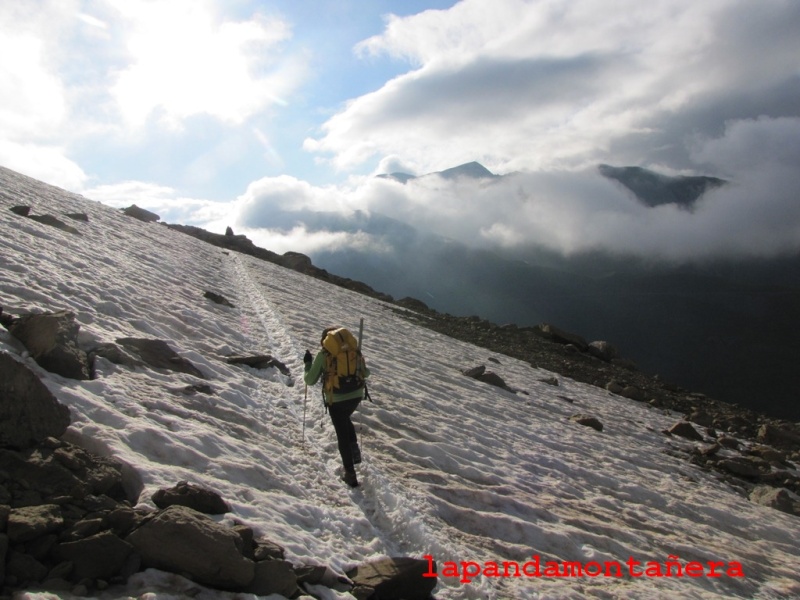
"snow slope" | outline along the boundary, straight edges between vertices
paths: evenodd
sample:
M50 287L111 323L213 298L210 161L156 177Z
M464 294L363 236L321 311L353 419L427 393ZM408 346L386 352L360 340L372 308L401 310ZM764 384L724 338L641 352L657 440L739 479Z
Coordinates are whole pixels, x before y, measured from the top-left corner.
M692 443L660 434L678 418L562 377L558 388L538 381L553 374L413 325L391 306L277 266L216 248L157 224L144 224L108 207L0 168L0 302L8 313L69 309L77 314L85 347L127 336L162 338L208 376L204 383L189 375L120 367L98 358L96 380L77 382L44 372L29 357L25 359L73 414L67 439L124 462L127 489L147 506L155 489L186 479L219 491L234 509L225 519L241 521L284 546L292 562L326 564L339 573L365 560L386 555L434 556L443 575L446 562L469 561L568 561L582 564L635 561L661 563L677 556L684 568L690 561L740 563L745 576L683 576L481 577L440 577L436 598L800 598L800 519L753 504L713 474L695 468L679 455ZM303 350L317 348L320 330L335 323L357 328L359 316L365 319L364 352L373 374L370 387L375 403L363 403L355 418L364 451L360 488L352 491L337 479L339 463L333 430L322 408L318 386L305 392L301 377ZM126 588L104 591L102 598L174 598L186 593L184 580L154 571L134 576ZM89 223L69 221L80 237L13 214L9 206L30 204L33 214L87 213ZM225 357L234 353L269 353L287 364L292 376L225 364ZM459 370L485 363L521 393L511 393L462 376ZM575 412L595 415L605 426L603 433L568 421ZM23 355L22 347L0 327L0 350ZM228 309L202 298L205 290L221 293L236 306ZM236 595L209 591L190 585L196 598L232 598ZM194 382L210 384L213 394L179 392ZM317 588L322 598L350 598L348 594ZM30 593L27 598L55 597Z

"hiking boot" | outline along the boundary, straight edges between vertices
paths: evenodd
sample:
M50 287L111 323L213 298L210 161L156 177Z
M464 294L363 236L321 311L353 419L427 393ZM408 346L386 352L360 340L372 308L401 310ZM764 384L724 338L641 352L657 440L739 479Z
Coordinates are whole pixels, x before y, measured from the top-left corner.
M351 446L351 452L354 465L355 464L359 464L362 462L362 458L360 449L357 443L353 443Z
M343 481L349 486L353 488L358 487L359 483L355 471L346 471L342 477Z

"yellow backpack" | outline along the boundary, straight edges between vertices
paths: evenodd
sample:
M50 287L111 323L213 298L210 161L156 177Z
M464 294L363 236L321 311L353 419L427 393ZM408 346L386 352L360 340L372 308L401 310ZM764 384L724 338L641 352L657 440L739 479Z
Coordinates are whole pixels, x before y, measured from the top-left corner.
M326 351L325 357L326 361L323 383L323 388L329 398L332 393L341 394L352 392L364 386L364 380L361 367L362 359L357 340L347 328L338 328L328 332L321 344Z

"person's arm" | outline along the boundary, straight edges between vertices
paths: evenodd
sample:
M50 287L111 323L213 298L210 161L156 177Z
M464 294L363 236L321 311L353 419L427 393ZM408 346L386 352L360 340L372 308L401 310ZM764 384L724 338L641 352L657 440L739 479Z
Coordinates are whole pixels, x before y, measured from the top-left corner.
M307 385L313 385L317 383L324 369L325 361L324 353L320 351L311 363L306 362L305 367L304 380Z

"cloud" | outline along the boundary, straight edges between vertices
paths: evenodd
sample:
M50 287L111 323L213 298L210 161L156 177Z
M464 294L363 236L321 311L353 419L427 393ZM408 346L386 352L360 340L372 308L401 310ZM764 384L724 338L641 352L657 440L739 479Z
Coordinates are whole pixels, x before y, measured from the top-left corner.
M201 226L218 233L222 233L225 227L224 223L230 212L230 205L205 199L183 197L172 187L140 181L125 181L117 184L102 185L82 189L81 193L88 198L116 208L124 208L135 204L159 215L162 222Z
M0 165L73 192L80 192L89 178L80 166L66 157L64 148L50 145L27 143L19 143L0 139Z
M304 68L298 61L279 62L279 44L290 37L290 29L286 23L277 19L257 16L245 21L220 20L209 1L179 0L155 3L142 0L126 0L115 5L127 23L127 46L131 63L121 71L111 91L127 123L133 126L142 126L151 114L156 113L162 121L174 127L191 115L206 114L232 124L239 124L270 105L285 104L285 98L301 79Z
M0 128L5 138L18 141L47 138L55 128L60 126L67 113L65 92L60 80L52 71L47 61L45 45L42 40L28 32L15 30L0 26Z
M799 116L797 62L800 43L795 33L800 25L800 4L769 0L755 5L744 0L720 3L699 3L686 0L647 2L624 0L610 7L592 0L548 1L499 0L489 5L481 0L463 0L447 11L429 11L408 17L390 17L383 33L362 42L356 50L369 55L383 54L410 61L412 69L370 93L354 99L323 125L321 135L306 140L305 149L325 155L339 168L352 168L375 157L394 155L419 163L428 172L476 159L499 173L517 170L578 169L601 162L688 168L691 135L719 135L726 120L768 116Z
M628 189L602 176L596 166L579 169L518 172L498 179L476 180L468 177L451 180L435 176L418 177L405 184L389 179L353 178L347 186L321 189L291 178L268 178L251 187L238 215L240 225L269 228L273 232L290 231L293 244L318 251L341 248L341 239L321 236L313 244L301 241L304 235L314 232L370 232L375 240L382 240L376 216L394 218L421 231L456 240L471 247L507 249L522 256L543 249L566 256L595 251L673 263L696 262L727 258L770 257L800 253L800 205L797 201L800 184L800 118L764 118L730 121L719 137L694 137L690 158L724 176L729 183L702 196L691 212L670 203L651 208L636 199ZM394 228L394 241L405 239L407 232ZM396 158L385 161L384 167L400 166Z

